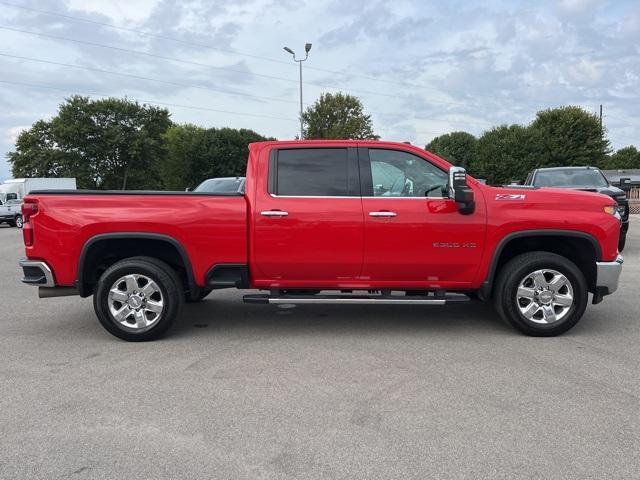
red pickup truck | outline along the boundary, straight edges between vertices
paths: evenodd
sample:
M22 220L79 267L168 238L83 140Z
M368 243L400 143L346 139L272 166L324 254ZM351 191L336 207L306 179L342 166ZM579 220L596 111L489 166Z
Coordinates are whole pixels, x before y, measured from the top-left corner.
M583 315L591 291L594 304L617 289L623 261L618 251L620 221L615 202L607 196L591 193L531 187L494 187L483 185L437 156L408 144L373 141L275 141L250 144L245 191L231 194L184 192L102 192L80 191L35 192L25 198L23 210L26 259L20 262L26 284L39 286L40 297L67 295L93 296L97 318L110 333L129 341L153 340L166 332L178 315L185 301L196 301L218 288L260 289L266 292L245 294L245 302L272 303L360 303L440 305L472 298L494 302L499 315L520 331L535 336L553 336L572 328Z

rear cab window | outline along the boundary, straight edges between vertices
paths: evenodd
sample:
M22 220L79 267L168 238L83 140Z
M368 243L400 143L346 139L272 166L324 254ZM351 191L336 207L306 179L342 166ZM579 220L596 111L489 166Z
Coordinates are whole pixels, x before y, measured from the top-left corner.
M320 197L335 197L356 196L360 195L357 167L357 158L354 148L292 148L290 149L279 149L272 152L269 169L269 193L278 196Z

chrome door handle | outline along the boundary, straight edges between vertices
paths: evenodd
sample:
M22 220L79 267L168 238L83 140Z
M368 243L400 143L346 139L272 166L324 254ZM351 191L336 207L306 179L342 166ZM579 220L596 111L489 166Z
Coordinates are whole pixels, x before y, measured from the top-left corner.
M388 211L376 211L372 212L369 212L369 216L376 217L394 217L398 215L394 212Z
M275 217L281 217L288 216L288 212L279 210L270 210L268 211L262 211L261 214L262 216Z

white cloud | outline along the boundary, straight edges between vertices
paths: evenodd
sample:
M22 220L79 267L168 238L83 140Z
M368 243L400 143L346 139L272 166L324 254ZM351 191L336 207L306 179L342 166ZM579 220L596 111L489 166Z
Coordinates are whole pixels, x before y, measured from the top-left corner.
M573 14L577 14L594 9L597 6L602 3L601 0L560 0L559 5L560 9L568 13Z
M23 126L16 126L8 128L5 132L5 140L14 145L16 141L18 136L22 131L27 129L31 127L29 125L25 125Z
M159 3L158 0L137 0L133 1L119 0L67 0L65 2L69 9L83 12L97 13L108 16L115 20L127 20L140 21L146 19L151 13L154 7ZM45 7L41 4L41 8Z

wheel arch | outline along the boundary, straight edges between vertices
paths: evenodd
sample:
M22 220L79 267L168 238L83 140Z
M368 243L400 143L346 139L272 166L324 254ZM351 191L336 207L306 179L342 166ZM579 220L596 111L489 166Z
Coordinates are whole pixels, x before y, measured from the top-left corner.
M502 238L494 251L486 278L480 289L480 294L483 299L489 299L492 295L496 277L503 265L512 258L520 254L530 251L547 251L561 255L574 262L583 273L587 281L590 291L595 291L596 273L596 262L601 260L601 248L596 238L589 233L569 230L529 230L510 233ZM562 243L557 242L562 239Z
M190 292L196 291L197 287L190 259L183 245L176 239L168 235L148 232L121 232L98 234L88 239L83 246L80 254L77 271L77 288L81 297L87 297L93 294L93 289L99 277L98 273L101 269L105 269L117 261L130 257L142 255L157 258L165 262L174 268L183 279Z

